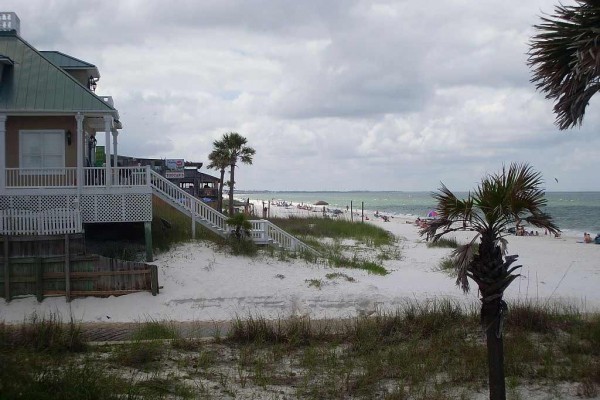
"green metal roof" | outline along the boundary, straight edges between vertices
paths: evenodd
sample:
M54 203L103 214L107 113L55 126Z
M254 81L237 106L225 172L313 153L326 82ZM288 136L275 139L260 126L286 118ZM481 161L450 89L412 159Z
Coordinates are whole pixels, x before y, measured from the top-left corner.
M58 66L66 70L88 70L90 74L96 78L100 77L98 70L96 66L92 64L76 58L58 51L40 51L41 54L47 59Z
M19 115L24 114L68 114L77 112L94 113L111 113L118 119L118 114L116 110L80 83L64 70L50 61L13 31L0 31L0 54L11 59L15 64L11 66L5 66L0 87L0 113Z

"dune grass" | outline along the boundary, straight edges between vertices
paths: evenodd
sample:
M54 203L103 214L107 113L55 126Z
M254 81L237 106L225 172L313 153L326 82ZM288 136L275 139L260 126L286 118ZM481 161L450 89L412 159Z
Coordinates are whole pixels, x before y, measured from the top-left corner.
M459 247L459 243L457 239L452 237L448 238L443 237L436 241L428 241L427 243L427 247L430 248L451 248L455 249Z
M385 245L391 245L395 242L395 238L389 231L368 223L355 222L339 219L315 217L304 218L294 216L287 218L274 218L270 219L271 222L295 236L319 238L346 239L352 239L370 246L377 247Z
M71 347L59 346L60 351L50 351L49 340L42 340L43 346L33 346L10 339L24 328L0 324L0 397L32 399L100 399L143 398L147 399L246 398L250 392L256 398L450 399L473 398L478 393L486 393L487 363L484 337L480 326L477 307L465 307L451 300L438 299L424 302L408 302L397 310L344 320L317 321L306 318L284 318L272 320L252 315L235 318L224 340L210 343L196 341L193 346L181 346L181 337L173 339L173 323L166 321L145 321L139 323L140 339L118 345L84 346L78 351ZM513 304L509 303L505 332L505 366L509 398L527 398L521 388L530 385L546 398L592 398L598 395L600 386L600 315L585 314L570 305L527 302ZM71 322L63 323L58 319L38 318L25 323L29 338L51 336L46 332L68 332Z

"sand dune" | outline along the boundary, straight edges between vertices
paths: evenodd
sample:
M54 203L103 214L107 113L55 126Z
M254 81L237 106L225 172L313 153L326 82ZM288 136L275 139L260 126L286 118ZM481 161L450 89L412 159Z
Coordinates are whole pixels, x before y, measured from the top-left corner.
M20 322L34 311L39 314L57 312L67 319L70 314L77 320L94 322L99 321L121 322L151 319L211 321L228 320L237 315L256 314L272 317L295 315L307 315L313 318L344 317L371 313L375 310L392 309L407 301L449 297L465 303L478 303L476 290L465 296L447 274L436 270L439 261L450 253L450 249L428 248L410 219L395 216L386 222L369 212L369 222L380 226L399 236L401 259L385 261L385 266L391 273L386 276L371 275L364 271L308 264L301 260L281 261L267 257L248 258L236 257L217 251L208 243L185 243L170 251L156 256L155 264L159 266L159 282L163 287L159 295L154 297L148 292L117 297L76 299L67 304L64 297L48 298L39 304L33 296L0 303L0 320L7 322ZM531 237L509 237L509 254L518 254L522 277L518 278L507 291L507 299L512 300L561 301L576 305L583 311L600 311L600 293L597 289L600 283L600 245L578 243L579 238L540 236ZM308 213L304 210L271 206L271 214L285 215ZM332 272L342 272L356 281L352 282L343 279L329 279L326 275ZM321 287L310 286L308 280L321 280Z

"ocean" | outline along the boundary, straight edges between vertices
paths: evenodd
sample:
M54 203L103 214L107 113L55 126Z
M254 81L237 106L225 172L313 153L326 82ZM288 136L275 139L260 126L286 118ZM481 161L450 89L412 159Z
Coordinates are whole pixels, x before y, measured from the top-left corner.
M390 191L376 192L368 191L338 192L294 192L290 191L278 192L260 192L236 192L236 198L256 200L265 200L278 199L295 203L313 204L320 200L328 202L330 208L344 209L352 203L353 209L360 210L362 203L365 210L379 211L393 215L416 216L424 216L436 206L430 192L400 192ZM561 230L568 236L582 236L584 232L591 232L593 237L600 232L600 192L546 192L547 205L546 210L553 218ZM465 192L456 192L457 197L467 196Z

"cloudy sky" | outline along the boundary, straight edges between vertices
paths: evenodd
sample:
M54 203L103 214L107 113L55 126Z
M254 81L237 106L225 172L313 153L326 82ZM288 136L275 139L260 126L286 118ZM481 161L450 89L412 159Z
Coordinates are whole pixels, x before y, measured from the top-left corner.
M21 19L21 36L40 50L57 50L97 65L101 74L97 94L113 96L124 126L119 137L119 153L139 157L174 158L206 162L213 141L229 131L240 132L257 151L253 164L241 166L235 175L238 188L276 190L434 190L442 182L455 191L472 188L485 173L496 171L509 162L528 162L543 174L548 191L600 190L600 97L591 101L582 127L562 132L555 126L551 103L529 83L531 75L526 63L528 43L540 15L553 12L557 0L444 0L422 2L411 0L382 1L338 0L174 0L169 2L149 0L3 0L2 11L15 11Z

